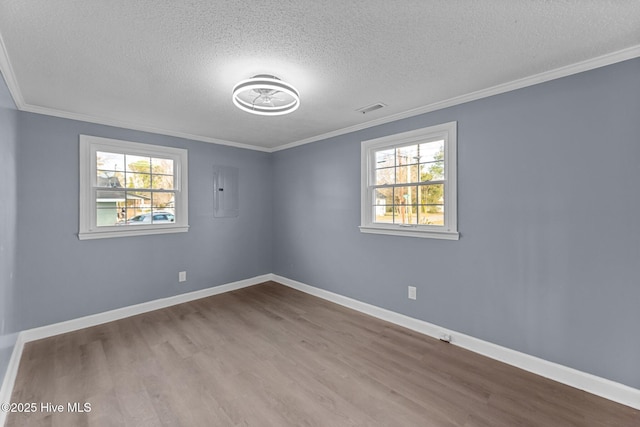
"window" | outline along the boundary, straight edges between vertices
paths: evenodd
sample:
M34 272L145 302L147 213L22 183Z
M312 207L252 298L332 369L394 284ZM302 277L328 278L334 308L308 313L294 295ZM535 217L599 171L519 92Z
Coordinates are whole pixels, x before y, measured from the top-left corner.
M372 233L457 240L459 236L457 229L456 191L456 121L444 124L362 142L361 161L362 184L361 191L361 232Z
M182 232L188 232L187 166L187 150L174 148L80 135L80 216L79 239L89 239Z

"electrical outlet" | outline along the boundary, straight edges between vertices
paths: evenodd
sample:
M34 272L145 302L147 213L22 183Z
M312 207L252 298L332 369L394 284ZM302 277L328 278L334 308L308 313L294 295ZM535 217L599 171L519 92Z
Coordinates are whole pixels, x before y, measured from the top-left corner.
M418 299L417 298L417 294L416 287L410 286L408 288L408 298L414 300Z
M179 273L179 282L185 282L187 280L186 275L186 271L182 271L180 272Z

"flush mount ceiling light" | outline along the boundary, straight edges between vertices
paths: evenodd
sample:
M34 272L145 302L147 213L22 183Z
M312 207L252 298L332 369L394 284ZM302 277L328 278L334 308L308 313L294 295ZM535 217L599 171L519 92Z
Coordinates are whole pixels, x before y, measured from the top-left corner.
M244 80L235 85L233 89L233 102L239 108L250 113L262 115L281 115L290 113L296 110L300 105L299 95L296 89L274 76L268 75L257 75L249 79Z

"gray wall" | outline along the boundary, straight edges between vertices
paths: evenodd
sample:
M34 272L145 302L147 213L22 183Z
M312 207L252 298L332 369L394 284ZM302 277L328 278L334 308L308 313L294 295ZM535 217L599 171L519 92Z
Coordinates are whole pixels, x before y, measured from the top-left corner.
M17 209L16 204L17 184L16 179L18 132L18 113L2 76L0 75L0 214L0 384L1 384L15 343L16 311L14 310L16 281L15 276L15 255L17 239L16 232Z
M629 385L640 389L640 340L636 339L640 316L640 226L637 213L640 209L640 83L640 58L547 83L269 155L256 152L15 111L4 85L0 83L0 171L1 175L0 244L0 339L9 346L0 356L1 375L17 331L272 272ZM79 133L190 149L190 232L181 234L78 241L78 137ZM459 214L460 242L359 234L360 141L457 119L459 144ZM240 170L240 218L213 219L213 165L237 166ZM418 301L406 299L407 285L418 286ZM188 271L188 282L178 285L177 272Z
M98 125L29 113L19 112L18 208L17 293L18 328L22 330L248 278L271 272L271 232L272 214L270 188L271 170L269 155L265 153ZM79 134L83 134L184 148L189 149L189 233L78 241L79 169L78 163ZM240 215L236 218L213 218L213 168L215 164L239 167L240 195ZM178 271L187 270L187 282L178 284Z
M467 334L640 389L640 338L640 148L640 58L477 101L274 153L274 273ZM458 121L458 189L460 241L451 241L363 234L358 231L360 212L360 141L454 120ZM417 286L417 301L407 300L407 285Z

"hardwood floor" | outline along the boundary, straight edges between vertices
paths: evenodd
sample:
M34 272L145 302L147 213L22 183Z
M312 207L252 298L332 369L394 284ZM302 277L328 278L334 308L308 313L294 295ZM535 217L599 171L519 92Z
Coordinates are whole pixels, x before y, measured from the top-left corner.
M620 405L300 292L271 282L26 344L12 397L13 403L37 403L36 413L9 413L6 426L235 426L544 426L640 426L640 412ZM90 412L69 413L67 403L90 404ZM63 405L63 411L54 413L40 410L43 404Z

